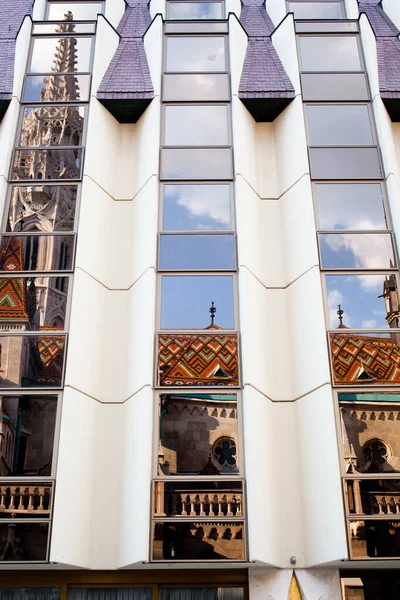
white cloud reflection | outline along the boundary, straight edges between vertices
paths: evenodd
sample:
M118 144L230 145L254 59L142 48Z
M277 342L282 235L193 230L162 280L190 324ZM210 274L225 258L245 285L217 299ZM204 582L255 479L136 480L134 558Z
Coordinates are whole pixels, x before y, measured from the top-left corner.
M210 229L214 227L217 229L228 229L231 227L229 187L225 186L197 185L165 185L165 194L166 200L172 200L179 207L183 208L188 214L189 220L195 220L195 229L204 230ZM191 229L190 224L186 228Z

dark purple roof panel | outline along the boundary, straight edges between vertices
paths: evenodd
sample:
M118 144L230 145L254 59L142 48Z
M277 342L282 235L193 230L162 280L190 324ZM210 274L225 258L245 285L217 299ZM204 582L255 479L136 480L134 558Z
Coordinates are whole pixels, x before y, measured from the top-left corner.
M380 94L393 121L400 121L400 42L398 38L400 32L382 8L380 4L380 0L359 0L359 11L367 15L376 38Z
M120 43L97 91L97 97L120 122L136 122L155 95L143 41L143 36L151 21L148 2L139 0L128 0L128 5L119 25Z
M261 0L243 0L240 21L248 36L248 42L239 89L239 97L257 121L270 121L276 118L295 96L294 88L287 74L271 41L271 35L274 30L274 26L265 8L265 2Z

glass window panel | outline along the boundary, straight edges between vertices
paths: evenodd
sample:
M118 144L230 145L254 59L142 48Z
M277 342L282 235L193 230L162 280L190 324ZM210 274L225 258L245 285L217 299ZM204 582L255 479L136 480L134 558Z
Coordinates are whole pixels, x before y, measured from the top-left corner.
M317 148L313 147L309 149L311 173L312 179L382 179L382 173L378 150L377 148L348 148L344 147L334 148Z
M395 392L388 391L384 393L341 393L338 394L338 400L341 402L381 402L396 402L400 403L400 394Z
M44 562L47 558L47 549L49 530L49 523L24 523L12 521L8 523L4 522L0 524L0 540L2 540L0 547L0 561L5 563L10 562L30 562L37 561ZM9 539L15 540L13 544L4 543Z
M295 29L296 33L358 33L359 31L358 21L350 21L341 20L337 21L295 21Z
M181 75L178 74L174 75L163 75L163 101L170 101L226 101L230 101L229 80L228 75L222 74L187 74Z
M364 387L370 385L395 385L400 383L400 350L399 346L400 334L396 331L385 333L381 332L376 334L359 332L346 333L346 329L342 329L329 334L334 385L360 385Z
M41 106L24 107L22 117L22 129L17 145L25 147L48 146L82 146L85 111L85 106L79 106L47 105Z
M157 469L160 475L230 475L238 473L238 450L237 403L236 394L162 394L160 404L160 450ZM224 441L230 442L224 445Z
M195 385L206 386L239 386L238 357L238 338L237 334L223 335L219 333L211 333L208 328L207 333L199 334L158 335L158 386L191 386Z
M178 522L154 523L153 556L153 561L164 560L170 561L177 560L194 560L198 561L219 560L244 560L245 556L244 549L244 523L232 519L229 523L207 522ZM207 598L209 592L207 587Z
M204 588L163 588L159 587L159 600L237 600L243 600L244 596L244 589L239 587L230 588L226 587L218 588L210 588L212 587Z
M357 506L357 511L354 505L350 507L350 513L370 515L385 514L390 516L397 514L397 504L400 504L400 479L368 479L370 480L357 481L361 494L361 507ZM385 448L385 444L378 439L372 439L364 447L364 453L367 463L371 465L375 463L379 469L378 471L367 471L370 472L378 472L382 473L385 467L390 468L387 459L390 460ZM354 482L349 479L345 484L351 494Z
M400 438L399 405L392 403L399 400L398 393L387 407L381 404L365 403L361 399L356 403L350 403L342 404L340 409L341 417L344 466L347 472L355 473L391 473L400 471ZM364 503L364 509L370 505L370 497ZM370 510L367 514L374 514ZM375 398L375 401L383 401Z
M234 481L217 481L211 482L182 481L178 482L163 482L159 481L155 483L155 491L154 517L179 517L194 512L197 517L204 516L199 513L205 513L205 517L231 516L235 517L242 516L242 505L243 499L242 482ZM236 449L234 442L228 437L224 437L217 441L216 448L220 452L218 458L234 461ZM217 475L219 474L210 464L210 458L207 462L211 472ZM160 493L165 503L160 502Z
M152 587L132 588L108 588L110 587L102 588L95 587L97 588L68 588L67 595L67 600L152 600Z
M57 23L48 23L42 22L36 23L34 21L32 28L32 35L50 35L60 33L64 31L73 33L94 34L96 31L96 23L79 23L75 22L72 24L68 24L64 21L60 21Z
M6 227L8 231L19 232L36 231L40 232L63 231L70 231L74 229L77 193L77 186L13 186L12 189Z
M225 37L221 36L217 37L167 37L166 42L167 55L166 66L166 70L172 72L217 72L226 70L225 47Z
M372 145L374 142L371 127L368 108L367 105L306 105L306 112L309 143L312 145Z
M57 335L15 336L0 336L1 355L3 367L0 371L0 388L48 387L52 388L61 386L62 382L66 335Z
M394 256L391 234L343 233L335 234L319 234L321 261L322 268L332 268L345 269L349 268L364 269L376 269L393 268L396 263Z
M73 75L66 74L62 75L28 75L26 78L22 102L41 102L60 101L64 102L73 101L88 101L89 95L91 75Z
M233 284L233 277L229 275L212 276L208 275L198 275L170 276L164 275L162 279L161 306L161 329L206 329L210 327L228 329L234 329L235 324L234 315ZM213 301L216 309L215 319L210 318L210 309Z
M57 396L7 396L3 395L0 399L0 423L2 431L3 443L0 447L0 477L15 476L22 477L51 476L52 472L53 452L57 407ZM1 369L4 369L6 357L2 345L1 362ZM22 437L17 435L18 427L22 433ZM29 437L25 433L29 431ZM15 338L4 338L8 340Z
M61 592L60 588L38 588L0 588L0 600L59 600Z
M0 512L0 521L3 519L50 519L52 506L52 494L53 490L51 484L36 483L32 484L21 483L3 484L0 483L0 492L2 495L2 502L3 506ZM28 442L28 436L21 434L19 441L18 452L23 451Z
M225 105L210 105L206 106L198 105L187 106L181 105L169 105L165 107L165 123L164 144L167 146L201 146L226 145L229 143L228 125L228 107Z
M174 34L179 33L196 34L198 33L203 34L210 33L208 34L228 33L228 23L223 21L219 22L193 21L179 21L175 22L167 21L164 26L165 27L164 32L167 34Z
M181 184L175 185L166 183L163 187L163 231L204 230L227 230L232 229L230 190L230 184L216 184L212 185L202 184Z
M364 230L387 229L381 184L377 183L316 183L315 188L315 194L319 219L319 228L323 230Z
M230 148L207 148L205 149L163 149L161 152L161 179L187 180L198 179L219 180L223 179L228 180L233 178L233 170L232 153Z
M288 2L288 12L294 12L294 19L328 19L343 18L343 14L341 2Z
M54 37L39 37L33 39L31 59L27 71L33 73L66 72L86 72L90 71L92 43L93 37L65 37L60 38Z
M167 2L167 18L171 20L188 19L218 19L222 18L222 3L218 2Z
M12 330L19 326L32 331L48 328L63 330L65 326L67 299L69 279L65 277L56 278L40 277L30 277L6 278L2 277L0 281L0 326L3 331Z
M75 236L71 235L47 236L40 235L8 236L3 235L1 240L0 251L0 271L12 272L21 271L68 271L72 270L73 261Z
M41 180L45 179L52 180L80 179L82 163L83 152L82 148L76 148L64 149L55 148L51 149L29 150L31 149L15 150L11 178L13 180L30 180L34 179Z
M319 71L323 72L338 71L358 71L362 70L357 40L357 36L298 36L298 42L299 54L302 71Z
M342 316L342 323L345 327L374 329L375 328L398 327L399 317L393 318L393 314L400 310L397 281L394 274L378 274L348 275L325 275L331 328L337 328L340 324L337 312L339 304L344 312Z
M53 20L64 19L67 13L72 13L70 17L68 14L68 20L97 20L97 15L102 13L102 2L81 2L60 2L48 3L48 9L47 20Z
M301 76L302 92L304 101L317 101L321 100L336 101L354 101L369 100L369 94L366 79L364 73L338 74L333 73L325 74L320 73L316 74L308 73L303 73Z
M369 520L359 521L349 520L349 529L351 558L356 559L369 558L400 557L400 546L399 542L400 532L400 520Z
M235 268L234 235L190 235L179 234L177 235L160 235L160 251L159 268L167 270L195 270L199 269L216 270L231 270Z

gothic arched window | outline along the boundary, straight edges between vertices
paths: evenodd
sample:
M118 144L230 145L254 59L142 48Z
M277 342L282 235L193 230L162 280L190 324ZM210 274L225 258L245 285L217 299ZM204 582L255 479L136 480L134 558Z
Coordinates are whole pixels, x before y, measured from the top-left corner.
M385 465L387 465L391 457L391 453L388 445L378 438L373 438L365 443L363 447L363 453L365 464L365 470L372 473L381 472L384 470Z

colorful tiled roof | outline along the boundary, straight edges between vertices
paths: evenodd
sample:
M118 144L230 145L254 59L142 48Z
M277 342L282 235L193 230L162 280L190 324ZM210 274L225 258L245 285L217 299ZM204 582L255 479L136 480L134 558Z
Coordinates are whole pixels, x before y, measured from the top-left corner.
M138 0L134 2L130 2L119 24L118 31L121 37L119 46L104 76L97 93L98 100L121 122L136 122L154 97L154 89L152 83L143 41L143 36L151 21L147 0Z
M238 367L238 335L225 335L220 334L196 334L160 335L158 339L158 353L159 385L164 386L217 385L237 386L239 382Z
M360 335L353 333L335 333L330 335L330 341L334 381L335 384L400 384L400 349L395 338L365 335Z
M27 309L26 278L0 278L0 320L11 320L28 319L28 314Z
M359 0L359 11L367 15L376 38L378 63L379 82L380 94L392 120L395 121L400 121L400 42L398 38L400 32L383 9L379 0Z
M239 89L239 97L256 121L273 121L295 96L295 91L272 43L271 38L274 28L273 24L265 8L265 3L261 0L243 0L240 21L248 35L248 42Z
M61 385L63 368L65 345L65 336L38 336L36 339L36 348L40 360L38 373L32 379L30 385L53 385L57 386Z

